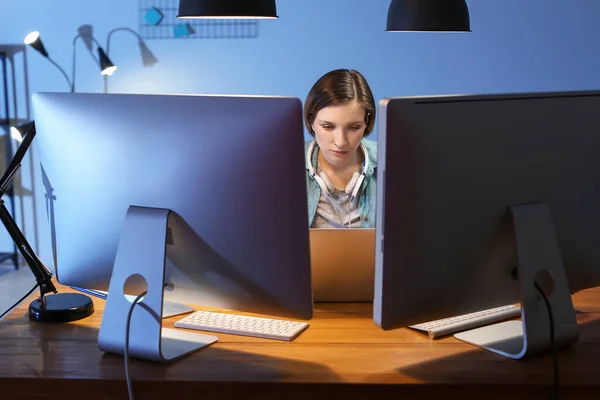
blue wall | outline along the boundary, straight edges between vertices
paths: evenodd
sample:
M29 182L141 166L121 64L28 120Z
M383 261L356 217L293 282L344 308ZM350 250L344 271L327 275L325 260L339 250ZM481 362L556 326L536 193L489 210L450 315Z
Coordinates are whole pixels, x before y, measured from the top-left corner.
M303 99L316 79L329 70L342 67L358 69L367 77L377 100L390 96L461 93L520 92L600 88L600 23L600 0L467 0L471 16L472 34L384 33L388 0L278 0L279 19L260 23L259 39L178 40L172 39L146 41L160 62L149 69L142 65L135 37L124 32L113 35L110 56L120 68L109 81L109 92L259 94L298 96ZM117 27L138 28L138 2L134 0L0 0L0 44L22 43L24 36L32 30L39 30L47 48L55 60L71 73L72 41L80 25L91 24L97 37L104 46L107 33ZM68 87L60 73L36 52L28 49L28 70L30 91L67 91ZM77 91L102 92L104 87L93 59L79 46L77 61ZM45 212L39 212L38 220L45 221ZM36 184L24 178L24 186Z
M598 45L600 0L468 0L473 32L469 34L385 33L384 28L389 0L278 0L279 20L261 21L259 39L181 40L148 40L148 45L160 61L153 68L143 68L135 38L127 33L116 33L111 41L111 58L120 68L110 80L110 92L264 94L297 96L303 99L316 79L329 70L340 67L357 68L368 78L377 99L388 96L423 94L475 93L600 88L600 49ZM29 31L40 30L49 53L71 74L72 38L81 24L92 24L96 36L104 45L108 31L123 26L138 29L137 0L3 0L0 9L0 43L20 43ZM31 91L64 91L68 87L55 68L30 48L29 53L29 73ZM102 92L103 84L96 65L80 46L76 65L78 91Z

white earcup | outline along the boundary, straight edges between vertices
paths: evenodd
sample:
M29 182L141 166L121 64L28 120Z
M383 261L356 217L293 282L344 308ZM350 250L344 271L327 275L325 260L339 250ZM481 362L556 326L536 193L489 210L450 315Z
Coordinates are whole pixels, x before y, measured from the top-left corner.
M318 175L314 174L313 177L318 184L322 192L323 192L328 195L328 191L327 186L323 179Z
M329 179L325 172L322 171L319 175L315 175L315 178L319 178L322 182L321 186L322 190L324 190L326 194L330 194L334 192L335 192L335 187L331 181Z
M350 194L354 192L354 189L360 176L358 172L355 172L351 178L346 186L345 191L346 194Z
M357 195L359 191L363 181L364 181L365 175L363 174L358 175L358 173L354 173L359 177L356 179L356 183L354 185L351 195L352 199L354 199Z

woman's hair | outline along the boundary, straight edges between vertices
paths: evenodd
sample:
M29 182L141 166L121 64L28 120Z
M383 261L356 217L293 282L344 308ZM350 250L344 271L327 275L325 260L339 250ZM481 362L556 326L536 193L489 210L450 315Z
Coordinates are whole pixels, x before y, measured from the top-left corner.
M366 127L364 136L368 135L372 132L374 125L376 113L376 108L373 96L369 86L366 80L357 70L338 69L329 72L321 77L314 85L311 89L306 99L304 106L304 118L305 124L310 134L314 137L315 133L312 127L318 111L326 107L331 106L343 105L351 101L355 100L365 108L365 119Z

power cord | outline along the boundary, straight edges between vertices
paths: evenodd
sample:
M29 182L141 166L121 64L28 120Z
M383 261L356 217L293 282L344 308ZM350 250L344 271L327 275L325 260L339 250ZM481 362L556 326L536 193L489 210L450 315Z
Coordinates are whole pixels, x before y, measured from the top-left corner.
M554 319L550 303L546 295L539 285L534 282L535 287L542 297L545 303L548 313L549 320L550 324L550 339L551 349L553 360L553 372L554 376L553 383L553 400L558 400L559 377L558 364L558 359L555 344Z
M125 372L128 391L130 400L134 400L134 398L131 381L129 374L129 347L130 325L133 311L138 302L148 293L145 291L138 295L132 303L129 309L126 324L126 333L124 353Z
M16 307L23 301L28 297L37 289L39 285L37 283L30 291L13 305L8 309L1 315L0 316L0 320L11 311Z

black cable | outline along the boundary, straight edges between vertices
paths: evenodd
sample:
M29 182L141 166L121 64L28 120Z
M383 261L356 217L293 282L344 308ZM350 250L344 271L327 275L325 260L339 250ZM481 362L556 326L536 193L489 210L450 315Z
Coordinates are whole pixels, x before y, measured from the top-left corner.
M37 283L28 293L19 300L12 306L8 309L1 315L0 316L0 320L7 314L20 304L23 301L28 297L37 289L38 285Z
M534 282L535 287L542 297L545 303L547 308L550 325L550 339L551 349L553 361L553 371L554 375L553 384L553 399L556 400L558 399L559 378L558 364L558 360L556 348L555 343L554 320L552 311L551 306L548 299L546 295L539 285Z
M129 373L129 348L130 326L133 311L138 302L148 293L145 291L138 295L132 303L129 309L127 317L126 326L126 332L124 353L125 371L126 377L126 381L130 400L134 400L133 390Z

